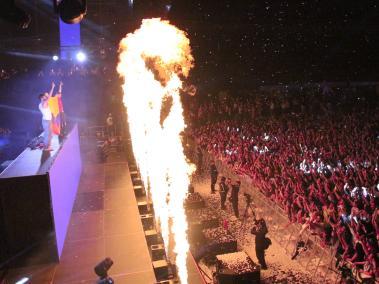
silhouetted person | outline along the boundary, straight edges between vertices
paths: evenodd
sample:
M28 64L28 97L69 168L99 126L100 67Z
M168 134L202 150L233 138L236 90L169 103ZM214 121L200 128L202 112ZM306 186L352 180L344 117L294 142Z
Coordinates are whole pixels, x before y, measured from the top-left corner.
M217 180L218 175L218 171L217 169L214 161L212 161L210 167L211 186L211 193L214 194L215 192L215 187Z
M261 269L267 269L267 265L265 261L265 251L271 243L271 241L270 240L266 238L266 233L267 235L268 231L265 220L263 219L257 219L259 220L255 220L254 227L251 229L251 233L255 235L255 246L256 256L261 266ZM270 241L270 244L266 243Z
M197 172L200 176L203 172L203 154L200 147L199 146L196 148L197 164Z
M225 204L227 196L229 189L228 185L226 183L226 179L223 175L223 177L221 177L221 180L219 184L219 189L221 204L221 209L224 210L225 208Z
M241 181L236 181L232 186L231 196L231 200L234 213L237 218L239 217L238 200L238 196L240 188Z
M52 113L49 106L49 100L52 96L55 85L52 81L50 92L46 92L39 95L40 103L38 107L42 115L42 117L43 137L44 151L52 151L51 145L52 135Z

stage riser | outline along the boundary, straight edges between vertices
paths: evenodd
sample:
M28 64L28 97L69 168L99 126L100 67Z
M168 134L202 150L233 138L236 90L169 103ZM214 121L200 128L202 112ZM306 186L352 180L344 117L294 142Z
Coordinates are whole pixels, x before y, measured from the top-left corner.
M39 176L20 177L0 179L0 250L0 264L5 262L15 255L36 245L44 247L48 244L41 244L47 242L47 237L54 231L53 218L50 206L49 181L47 175L37 175ZM54 258L57 260L57 253Z
M49 164L45 159L46 151L36 150L25 150L9 168L7 173L28 173L23 176L19 174L9 177L2 175L0 179L0 265L17 255L18 261L25 262L25 258L33 248L37 248L44 253L44 263L58 261L62 251L68 226L80 179L82 167L78 131L76 125L66 138L55 155L49 158ZM38 172L29 170L39 168Z

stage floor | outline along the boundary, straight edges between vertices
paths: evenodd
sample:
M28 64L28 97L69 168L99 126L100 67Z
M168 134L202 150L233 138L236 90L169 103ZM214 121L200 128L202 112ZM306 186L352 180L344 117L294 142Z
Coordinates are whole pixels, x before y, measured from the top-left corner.
M59 143L58 136L53 136L51 144L53 151L44 151L40 149L31 150L30 148L26 148L4 171L0 173L0 178L4 178L24 176L31 176L46 173L49 169L54 160L54 158L59 151L61 146Z
M145 239L136 200L133 189L125 152L111 152L106 163L99 163L96 158L96 149L94 145L81 146L82 166L82 174L66 237L60 262L59 264L49 262L49 258L46 251L37 248L24 257L20 268L0 271L0 280L4 272L7 283L14 283L24 277L28 277L31 283L45 284L50 283L66 284L81 283L96 283L97 278L93 268L106 257L110 257L114 262L108 274L118 283L152 284L156 282L148 249ZM188 283L193 284L204 283L191 255L187 259L188 269ZM41 150L36 150L32 153L26 152L27 155L38 155Z
M114 263L109 272L112 278L118 283L153 283L155 279L141 223L127 163L124 153L112 153L105 164L101 164L94 160L93 152L83 153L84 164L83 172L70 223L60 263L56 268L53 279L53 283L72 283L76 282L93 283L97 278L93 269L95 265L106 257L111 257Z
M94 271L94 266L106 257L111 257L114 263L109 272L110 276L118 283L154 283L155 279L147 247L128 168L124 153L112 153L106 163L101 164L95 160L94 150L82 148L83 171L66 238L60 262L59 264L48 264L43 256L44 252L38 252L30 256L27 267L9 270L6 277L10 284L26 276L31 279L30 283L96 283L97 277Z

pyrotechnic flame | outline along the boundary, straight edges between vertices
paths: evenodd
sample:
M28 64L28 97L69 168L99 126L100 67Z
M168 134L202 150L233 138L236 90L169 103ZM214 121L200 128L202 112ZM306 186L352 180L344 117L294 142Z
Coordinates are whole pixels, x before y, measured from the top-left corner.
M185 127L183 111L179 92L183 86L180 77L187 77L193 65L193 59L188 39L185 33L169 23L156 18L143 20L141 27L133 33L128 34L120 43L120 59L117 69L119 73L124 79L123 89L124 93L124 104L126 105L134 155L138 164L145 186L149 187L154 205L154 209L166 247L174 245L172 257L178 268L178 275L182 283L187 283L187 273L186 260L189 247L187 239L187 223L183 203L189 186L189 177L194 169L186 162L181 139L181 133ZM169 224L173 224L171 229L174 234L174 244L169 244Z

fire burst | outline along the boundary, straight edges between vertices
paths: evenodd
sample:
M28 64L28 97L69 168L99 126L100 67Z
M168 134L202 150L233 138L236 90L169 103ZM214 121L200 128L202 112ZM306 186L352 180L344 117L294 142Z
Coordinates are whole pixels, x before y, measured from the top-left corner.
M187 77L193 65L193 59L188 39L185 33L169 23L160 19L148 19L143 21L141 27L133 33L127 35L120 43L120 61L117 68L118 72L124 79L123 89L124 93L124 103L127 107L128 119L134 154L145 184L150 190L156 216L166 247L173 247L173 253L168 251L170 259L176 263L178 270L178 275L182 283L187 283L187 271L186 262L189 245L187 239L187 223L183 203L188 189L191 166L186 162L181 139L181 133L185 127L182 105L179 92L182 88L181 77ZM169 233L173 232L173 238Z

